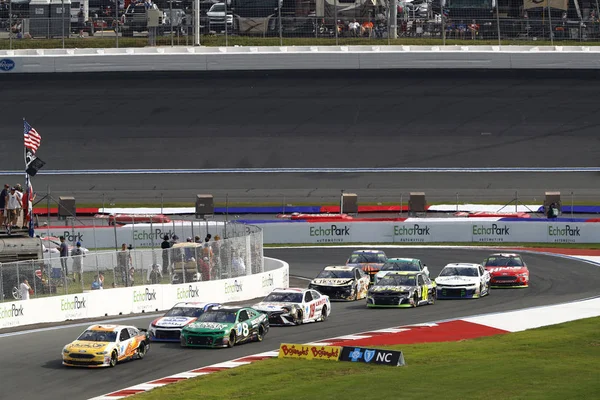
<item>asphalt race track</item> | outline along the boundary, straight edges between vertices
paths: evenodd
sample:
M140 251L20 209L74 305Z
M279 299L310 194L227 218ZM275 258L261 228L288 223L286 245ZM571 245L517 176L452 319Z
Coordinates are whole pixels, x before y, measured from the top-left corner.
M2 389L0 398L14 398L15 394L24 399L60 399L81 400L154 379L243 356L276 349L282 341L293 342L307 342L347 334L399 325L428 322L451 318L564 302L597 295L600 279L597 267L586 263L543 255L524 254L531 272L531 285L529 289L493 290L490 296L475 300L439 301L434 305L415 309L367 310L364 301L349 303L333 303L331 318L324 323L310 324L297 327L279 327L271 329L262 343L252 343L228 349L209 350L199 349L181 349L178 344L153 344L145 359L121 364L113 369L69 369L61 366L60 353L63 346L81 333L82 327L70 327L18 336L0 337ZM313 277L327 264L343 263L351 249L320 248L316 249L267 249L264 255L285 260L290 263L291 275ZM428 266L434 278L446 263L459 261L480 262L489 251L456 249L386 249L387 256L408 256L421 258ZM125 322L145 328L153 318L142 317Z
M0 145L4 154L0 169L18 169L22 163L22 116L44 137L40 154L52 169L141 168L310 167L424 167L598 166L600 155L597 115L600 107L597 103L596 71L452 71L438 70L416 71L341 71L286 71L210 73L133 73L26 75L5 75L0 78L4 100Z
M4 101L0 123L0 171L22 170L22 116L43 135L39 156L47 163L44 170L87 169L243 168L412 167L599 167L600 138L598 134L597 71L339 71L238 72L230 73L151 73L23 75L0 76ZM454 201L457 191L465 201L510 201L517 189L525 202L549 189L575 193L581 203L600 194L597 183L598 173L457 174L276 174L258 175L37 176L33 185L41 194L48 186L57 195L73 195L81 202L100 202L103 193L113 203L130 203L141 198L158 204L162 193L166 201L191 201L200 190L209 191L221 202L227 193L232 201L315 202L334 201L342 189L376 201L397 201L401 194L421 189L437 201ZM22 177L0 175L10 183Z

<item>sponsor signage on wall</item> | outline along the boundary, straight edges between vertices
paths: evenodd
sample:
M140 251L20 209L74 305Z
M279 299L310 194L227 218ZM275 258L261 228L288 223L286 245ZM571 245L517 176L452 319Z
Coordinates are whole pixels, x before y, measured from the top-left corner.
M110 315L127 314L169 309L179 302L193 301L202 302L207 301L222 303L238 300L248 300L265 296L272 291L272 287L287 287L289 274L287 263L265 257L265 265L267 272L231 279L188 283L175 285L167 284L149 285L97 290L69 295L35 298L19 301L0 303L0 329L31 324L100 317Z
M487 242L595 243L600 242L600 223L579 223L543 221L485 221L481 219L465 220L434 220L423 218L422 220L401 222L356 222L330 223L281 223L257 224L263 231L264 242L272 244L299 243L317 244L328 243L415 243L441 242L458 243Z
M366 363L393 366L404 366L405 362L403 354L401 351L396 351L384 349L377 349L357 347L343 347L341 353L339 360L341 361L352 362Z
M312 360L316 359L321 360L338 361L341 353L341 347L337 346L308 345L302 344L294 344L284 343L280 345L278 358L290 358Z

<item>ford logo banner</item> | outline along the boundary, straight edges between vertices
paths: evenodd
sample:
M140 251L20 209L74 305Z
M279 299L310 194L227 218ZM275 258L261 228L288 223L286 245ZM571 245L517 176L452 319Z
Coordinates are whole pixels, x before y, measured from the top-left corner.
M0 70L7 72L12 70L15 66L15 62L13 60L9 59L1 59L0 62Z

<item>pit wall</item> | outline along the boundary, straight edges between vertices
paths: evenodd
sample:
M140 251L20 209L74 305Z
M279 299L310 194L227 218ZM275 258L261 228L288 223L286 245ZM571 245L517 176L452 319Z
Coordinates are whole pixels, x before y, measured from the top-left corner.
M44 323L138 313L149 313L169 309L178 302L192 301L199 302L216 302L221 303L243 301L266 296L275 288L289 286L289 265L285 261L264 257L265 272L257 274L230 279L171 285L167 284L140 286L89 291L76 294L0 303L0 329Z
M366 70L391 69L597 69L600 56L600 49L594 46L400 46L338 46L200 47L156 47L134 48L0 50L0 74L21 73L84 73L120 71L225 71L248 70L317 70L332 69Z

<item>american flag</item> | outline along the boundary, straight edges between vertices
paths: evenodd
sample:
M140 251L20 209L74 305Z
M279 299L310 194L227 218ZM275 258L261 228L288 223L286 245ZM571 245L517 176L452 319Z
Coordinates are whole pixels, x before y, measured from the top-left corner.
M24 120L24 143L25 147L35 153L39 147L41 143L41 135Z

